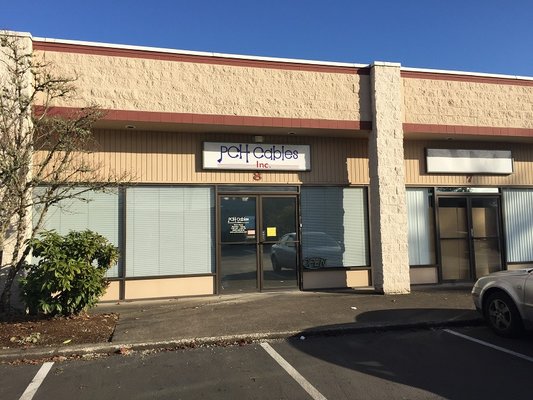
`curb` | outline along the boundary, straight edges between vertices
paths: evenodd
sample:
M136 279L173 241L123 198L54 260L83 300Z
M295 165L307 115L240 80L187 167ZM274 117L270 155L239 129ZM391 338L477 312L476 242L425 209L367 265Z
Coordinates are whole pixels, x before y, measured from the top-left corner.
M78 345L67 347L41 348L23 350L17 349L0 351L0 363L6 363L18 361L24 362L46 360L58 357L77 357L92 354L127 354L131 351L162 350L174 350L207 346L222 346L241 345L266 340L275 340L327 336L336 336L348 334L407 330L411 329L418 330L452 327L477 326L483 324L483 319L481 317L472 319L439 321L431 321L397 324L363 324L313 328L300 330L242 334L233 335L146 342L123 342L99 344Z

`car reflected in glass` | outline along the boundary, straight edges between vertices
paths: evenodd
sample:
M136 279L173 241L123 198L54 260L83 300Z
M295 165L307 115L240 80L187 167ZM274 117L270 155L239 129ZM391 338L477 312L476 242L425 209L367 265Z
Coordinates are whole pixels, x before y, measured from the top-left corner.
M343 258L344 248L343 244L337 241L327 234L323 232L302 232L302 264L304 268L311 269L315 269L331 267L339 267L343 266ZM288 233L282 237L277 243L272 246L271 260L274 271L280 271L284 268L289 269L295 269L297 265L297 245L295 233Z

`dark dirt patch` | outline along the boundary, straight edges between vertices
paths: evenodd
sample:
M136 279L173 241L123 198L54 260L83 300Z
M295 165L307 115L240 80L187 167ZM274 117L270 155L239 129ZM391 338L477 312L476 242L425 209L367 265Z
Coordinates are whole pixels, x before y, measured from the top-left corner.
M9 320L3 319L0 323L0 349L17 348L27 348L53 346L65 346L88 343L98 343L109 342L114 331L118 318L118 314L98 314L90 316L86 315L70 317L38 318L12 318Z

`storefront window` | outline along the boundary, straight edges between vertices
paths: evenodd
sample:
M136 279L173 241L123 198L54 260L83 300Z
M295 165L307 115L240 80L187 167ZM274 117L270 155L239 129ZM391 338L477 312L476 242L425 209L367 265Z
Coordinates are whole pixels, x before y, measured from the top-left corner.
M138 277L201 274L214 272L214 192L212 188L202 187L135 187L126 189L126 277Z
M50 208L44 220L43 230L54 230L60 234L65 235L72 231L81 231L89 229L100 234L105 237L115 246L119 247L119 194L117 189L104 192L88 192L81 195L83 199L72 199L64 200ZM118 277L118 266L116 265L108 270L106 277Z
M424 188L407 188L408 228L409 261L410 265L431 265L435 264L435 235L432 190Z
M533 189L503 189L503 209L506 237L506 246L507 262L513 263L526 262L533 262L533 206Z
M367 211L366 200L366 190L362 188L313 187L303 187L301 191L302 247L302 263L305 268L310 269L365 266L369 264Z

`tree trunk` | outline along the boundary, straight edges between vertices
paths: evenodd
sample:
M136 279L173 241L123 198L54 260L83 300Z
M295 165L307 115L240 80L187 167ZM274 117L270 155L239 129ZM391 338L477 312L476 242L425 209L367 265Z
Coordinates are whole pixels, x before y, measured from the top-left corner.
M16 277L17 273L16 266L12 265L6 268L9 270L8 272L2 293L0 299L0 313L6 313L8 314L12 312L11 305L11 298L12 286Z
M30 254L31 249L28 245L22 253L22 255L17 259L12 260L12 263L5 267L8 271L6 279L2 293L0 297L0 313L5 313L10 314L13 310L11 306L11 302L12 288L17 276L18 272L24 267L26 258Z

